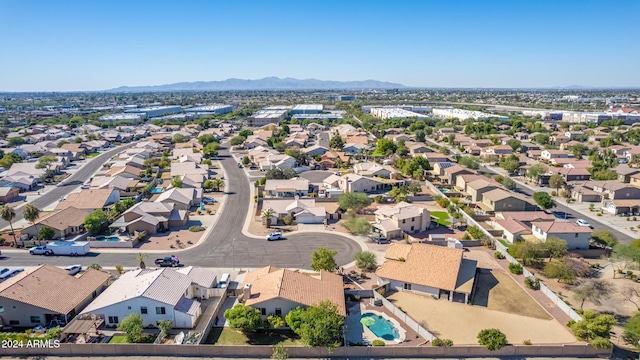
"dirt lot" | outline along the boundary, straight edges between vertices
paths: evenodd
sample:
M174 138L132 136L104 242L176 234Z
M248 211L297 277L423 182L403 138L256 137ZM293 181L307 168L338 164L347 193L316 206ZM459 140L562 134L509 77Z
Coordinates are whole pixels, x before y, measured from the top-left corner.
M476 282L476 289L473 298L473 305L486 307L487 309L546 320L553 319L550 315L532 298L508 275L498 270L490 271L486 270L479 273Z
M508 342L512 344L521 344L525 340L529 340L534 344L546 344L573 343L577 341L566 328L554 320L545 320L492 310L479 306L473 306L442 300L434 300L430 297L404 292L397 292L387 298L401 308L411 317L439 338L448 338L453 340L454 344L477 344L477 335L480 330L488 328L497 328L506 334Z

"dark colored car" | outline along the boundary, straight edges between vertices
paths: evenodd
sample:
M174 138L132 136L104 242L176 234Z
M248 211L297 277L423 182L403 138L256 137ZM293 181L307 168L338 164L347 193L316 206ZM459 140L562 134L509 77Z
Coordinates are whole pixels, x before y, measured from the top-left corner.
M374 240L377 244L389 244L390 242L390 240L384 237L379 237Z
M165 267L177 267L179 264L179 260L177 256L168 256L163 258L157 259L155 260L155 264L156 266Z

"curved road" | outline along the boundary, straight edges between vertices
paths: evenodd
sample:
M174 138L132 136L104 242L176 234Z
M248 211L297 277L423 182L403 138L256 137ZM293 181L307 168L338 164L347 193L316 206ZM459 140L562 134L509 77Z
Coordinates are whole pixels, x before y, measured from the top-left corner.
M337 234L305 232L287 236L284 240L267 242L264 238L251 238L241 234L248 211L251 199L250 184L243 170L239 168L227 149L222 149L220 153L221 161L227 176L225 189L228 193L223 210L213 230L205 241L195 248L173 252L180 257L181 264L208 267L257 267L271 265L282 267L309 269L313 252L320 246L338 251L335 260L340 266L352 262L354 254L361 250L360 245L350 238ZM125 267L137 267L136 253L128 252L114 252L104 253L92 253L87 256L70 258L65 256L42 257L20 252L5 253L5 259L0 263L4 266L30 266L46 263L58 266L76 264L89 265L95 263L105 266L121 265ZM146 260L146 264L152 264L154 259L171 254L152 253Z

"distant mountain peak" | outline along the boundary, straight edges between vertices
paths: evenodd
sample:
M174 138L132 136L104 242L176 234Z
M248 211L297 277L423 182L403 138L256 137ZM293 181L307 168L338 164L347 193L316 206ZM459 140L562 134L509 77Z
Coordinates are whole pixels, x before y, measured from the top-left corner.
M203 91L248 90L352 90L375 89L383 89L406 88L401 84L373 80L355 81L332 81L313 79L299 79L287 77L283 78L273 76L254 80L246 79L230 78L223 81L212 81L182 82L170 84L149 86L123 86L105 91L110 92L143 92L184 91Z

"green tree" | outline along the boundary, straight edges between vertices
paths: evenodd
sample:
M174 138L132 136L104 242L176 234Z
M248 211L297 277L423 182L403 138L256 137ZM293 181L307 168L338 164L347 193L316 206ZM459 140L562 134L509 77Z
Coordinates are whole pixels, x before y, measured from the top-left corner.
M628 344L633 346L637 349L640 349L640 312L636 312L632 317L627 320L624 326L623 340Z
M284 321L282 317L282 316L274 314L270 314L267 318L269 325L270 323L271 328L276 329L280 328L284 326Z
M12 147L16 147L25 143L25 140L21 137L13 137L9 139L8 138L9 145Z
M458 163L465 166L470 169L476 170L479 169L480 164L478 160L474 157L469 156L465 156L460 158L459 157Z
M282 343L279 343L273 346L273 352L271 356L271 359L280 360L284 360L288 359L288 353L286 349L283 345Z
M360 235L366 235L371 233L372 226L366 218L356 216L355 213L351 213L348 218L342 225L353 234Z
M275 211L273 209L269 208L267 209L262 210L260 217L265 221L266 228L270 228L271 226L272 217L275 215Z
M242 304L236 304L232 309L228 309L224 312L224 316L229 322L231 328L245 332L253 332L262 326L262 321L260 311L250 306Z
M158 327L161 331L161 338L164 339L168 336L172 328L172 320L160 320L158 323Z
M146 265L144 261L148 256L147 254L143 253L140 252L136 257L136 258L139 263L140 270L141 269L146 269Z
M253 135L253 131L249 129L244 129L239 132L239 136L245 137L246 138L252 135Z
M550 139L549 135L543 134L539 134L534 137L536 143L542 145L548 144Z
M547 166L543 164L535 164L530 167L527 171L527 177L537 181L538 177L546 173L547 169Z
M203 135L202 135L197 139L200 144L204 146L205 146L210 143L215 142L217 142L216 138L211 134L205 134Z
M23 214L24 219L28 221L34 225L37 233L39 233L36 222L39 217L40 213L40 210L32 204L28 203L25 207Z
M516 182L512 179L509 177L503 177L500 182L506 189L510 190L514 190L517 186Z
M231 139L230 144L233 146L241 145L247 139L244 137L240 136L236 136Z
M573 270L563 261L550 261L545 264L544 269L544 274L549 278L554 278L558 279L558 283L562 281L567 284L572 284L576 276Z
M583 282L574 289L574 299L580 302L580 309L583 310L584 303L588 301L595 305L602 305L601 300L608 298L614 289L611 283L598 279L592 279Z
M134 343L138 342L141 338L144 331L143 325L143 321L142 316L138 313L131 313L127 316L126 316L118 326L117 330L124 332L128 343Z
M333 149L342 150L342 149L344 146L344 141L340 135L335 135L330 139L329 143L329 147Z
M42 228L41 228L39 232L39 238L43 240L49 240L53 239L55 235L55 231L53 228L46 226Z
M218 155L218 151L221 147L220 143L215 142L211 142L213 143L208 143L203 149L203 156L211 158L212 157L214 157Z
M565 185L565 181L561 174L554 174L550 176L549 181L549 186L556 189L556 194L559 194L559 189Z
M576 159L582 159L584 155L588 152L589 148L586 146L582 144L578 144L571 146L569 149Z
M16 242L16 237L15 232L12 225L12 221L13 221L16 215L15 211L10 207L7 205L3 205L0 209L0 217L4 220L8 222L10 226L11 232L13 235L14 241L14 245Z
M556 205L555 201L551 198L549 194L545 192L537 192L535 193L534 193L533 197L538 206L545 210L549 209L555 206L557 206Z
M185 136L183 134L179 133L176 133L172 138L171 142L175 144L176 143L182 143L186 142Z
M109 217L107 213L101 209L97 209L84 218L84 226L87 231L93 234L99 233L105 226L108 222Z
M338 251L328 249L321 247L313 252L311 266L314 271L318 271L323 270L331 272L337 270L338 266L334 258Z
M595 241L606 246L612 247L612 248L618 244L618 241L614 234L607 230L596 230L591 233L591 238Z
M510 173L515 173L520 167L520 161L518 156L513 154L506 157L502 157L499 162L499 166Z
M569 321L567 325L578 339L582 341L588 341L592 346L600 348L607 348L612 346L610 342L610 334L612 327L616 324L616 320L613 315L605 314L598 314L591 310L587 310L582 315L583 320L577 322L573 320Z
M506 335L497 329L483 329L478 333L477 337L479 345L485 346L487 349L492 351L500 349L507 345L507 340Z
M251 162L248 156L244 156L242 160L242 164L245 166L248 166Z
M51 176L51 167L56 161L57 163L57 159L56 157L51 155L46 155L48 156L43 156L39 158L38 157L38 161L35 166L38 169L46 169L46 172L47 176Z
M564 257L568 252L567 242L561 238L555 237L551 237L543 243L544 247L549 254L550 260L553 258L560 259Z
M303 316L305 312L305 309L298 306L287 314L285 318L287 323L290 328L294 333L298 333L303 321Z
M515 139L511 139L506 142L507 145L511 147L514 152L518 150L520 148L521 144L521 143L519 140Z
M383 139L379 139L376 144L376 148L372 155L375 156L387 156L391 155L396 152L397 146L392 140Z
M94 263L92 264L87 267L88 269L101 270L102 268L102 266L96 263Z
M346 192L340 195L339 200L340 208L347 210L347 209L351 209L357 212L367 207L372 204L372 199L368 195L364 193L354 192Z
M356 267L366 271L367 270L372 270L376 268L377 264L377 260L375 254L369 251L361 251L354 254L354 259L356 263Z
M324 301L316 306L311 306L297 314L296 318L299 314L299 319L291 319L295 322L299 322L299 326L291 327L293 331L300 336L301 340L306 346L317 347L326 347L330 352L340 346L344 321L344 317L338 313L336 305L329 301ZM288 322L290 318L288 314L287 323L291 326L292 322Z
M171 186L175 188L181 188L183 187L183 183L182 179L178 176L174 176L171 181Z

